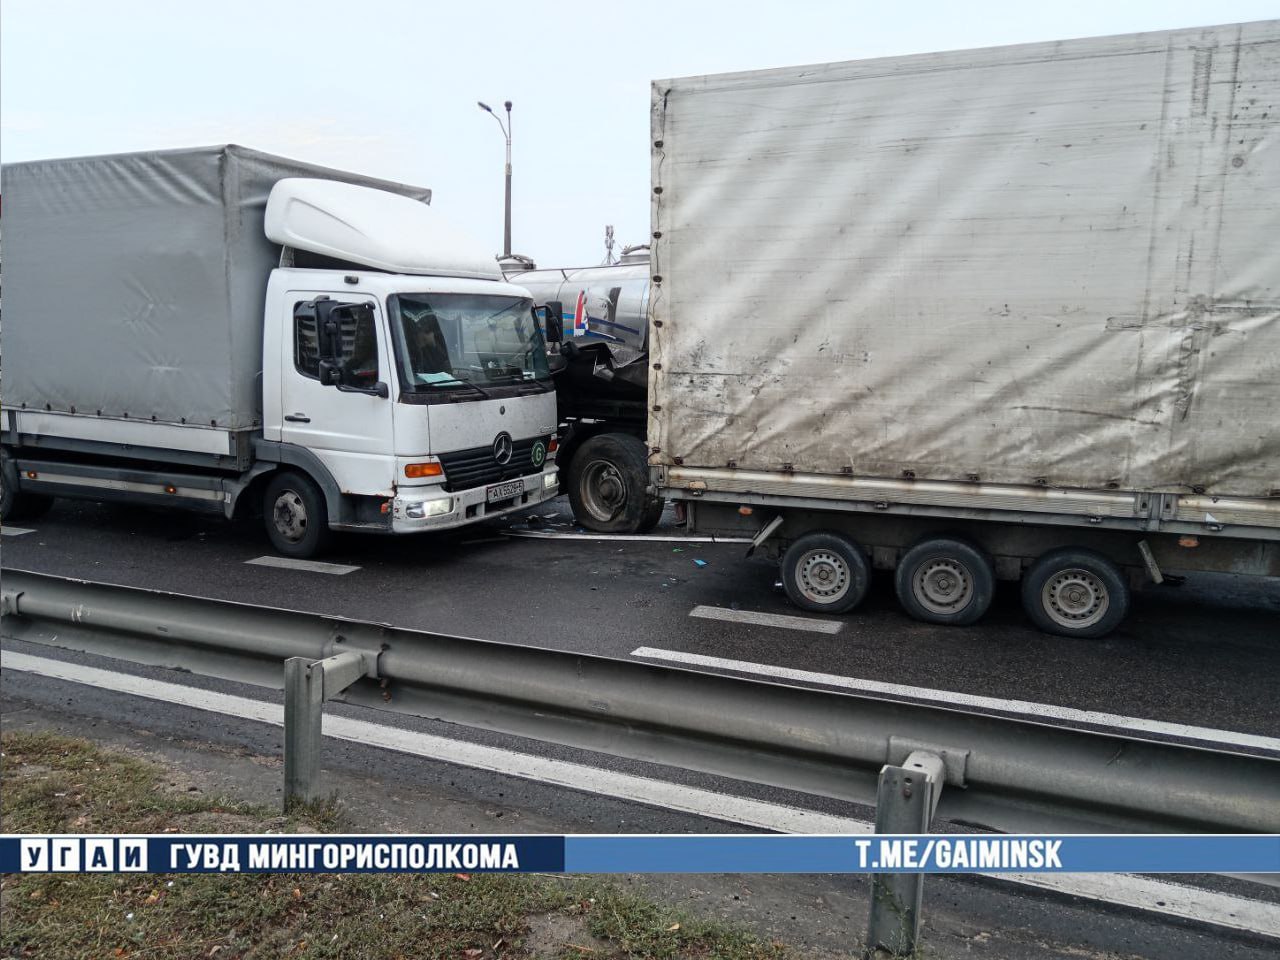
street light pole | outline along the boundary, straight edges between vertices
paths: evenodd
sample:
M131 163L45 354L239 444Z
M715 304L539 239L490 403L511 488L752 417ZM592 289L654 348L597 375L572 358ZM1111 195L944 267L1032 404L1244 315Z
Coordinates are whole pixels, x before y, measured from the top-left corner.
M499 124L504 136L506 149L505 164L505 190L503 259L510 258L511 254L511 200L512 178L512 157L511 116L512 102L508 100L504 102L507 118L506 124L487 104L477 101L478 106L493 117Z

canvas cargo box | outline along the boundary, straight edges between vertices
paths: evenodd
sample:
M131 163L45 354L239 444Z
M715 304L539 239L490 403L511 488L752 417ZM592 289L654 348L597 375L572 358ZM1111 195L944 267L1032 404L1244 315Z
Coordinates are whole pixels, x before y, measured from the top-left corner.
M3 251L4 263L3 402L7 410L48 411L242 431L260 423L263 307L268 276L281 252L263 234L264 209L271 186L284 177L319 177L378 187L429 202L429 190L359 176L228 145L202 148L18 163L3 167Z
M1280 21L657 81L652 102L651 446L654 465L831 475L1266 497L1280 494Z

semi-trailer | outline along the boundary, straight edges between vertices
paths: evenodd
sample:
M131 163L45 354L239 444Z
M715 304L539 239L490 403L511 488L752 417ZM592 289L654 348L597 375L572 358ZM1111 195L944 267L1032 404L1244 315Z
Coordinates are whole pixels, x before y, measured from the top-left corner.
M998 580L1020 580L1025 612L1044 630L1077 638L1106 635L1126 616L1131 586L1180 570L1280 575L1280 20L1256 23L665 80L652 84L652 243L646 440L658 495L686 502L693 532L750 536L780 558L782 584L797 607L833 615L854 608L865 595L871 568L893 570L898 599L911 616L933 623L970 624L986 612Z

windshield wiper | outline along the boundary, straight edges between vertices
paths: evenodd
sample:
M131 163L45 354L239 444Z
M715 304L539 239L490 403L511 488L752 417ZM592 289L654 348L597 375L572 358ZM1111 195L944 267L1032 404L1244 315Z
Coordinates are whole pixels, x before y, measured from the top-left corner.
M486 382L490 384L517 382L530 382L530 379L525 377L522 373L508 373L496 376L486 378Z
M437 381L426 384L420 384L418 389L422 389L423 387L451 389L458 387L464 387L472 390L479 394L486 399L492 399L492 395L487 391L475 384L469 381L459 380L458 379L447 381Z

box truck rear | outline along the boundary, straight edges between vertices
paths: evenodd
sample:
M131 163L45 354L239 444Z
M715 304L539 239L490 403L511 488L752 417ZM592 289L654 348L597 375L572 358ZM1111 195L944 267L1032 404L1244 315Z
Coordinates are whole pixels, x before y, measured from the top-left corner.
M793 601L809 610L841 613L860 602L872 567L895 570L898 597L909 613L928 622L970 624L985 612L997 578L1022 579L1025 609L1041 628L1066 635L1098 636L1116 627L1128 607L1129 574L1158 579L1171 569L1280 574L1280 21L1269 22L669 80L653 84L650 460L661 495L687 501L696 531L752 534L782 556L783 581Z

